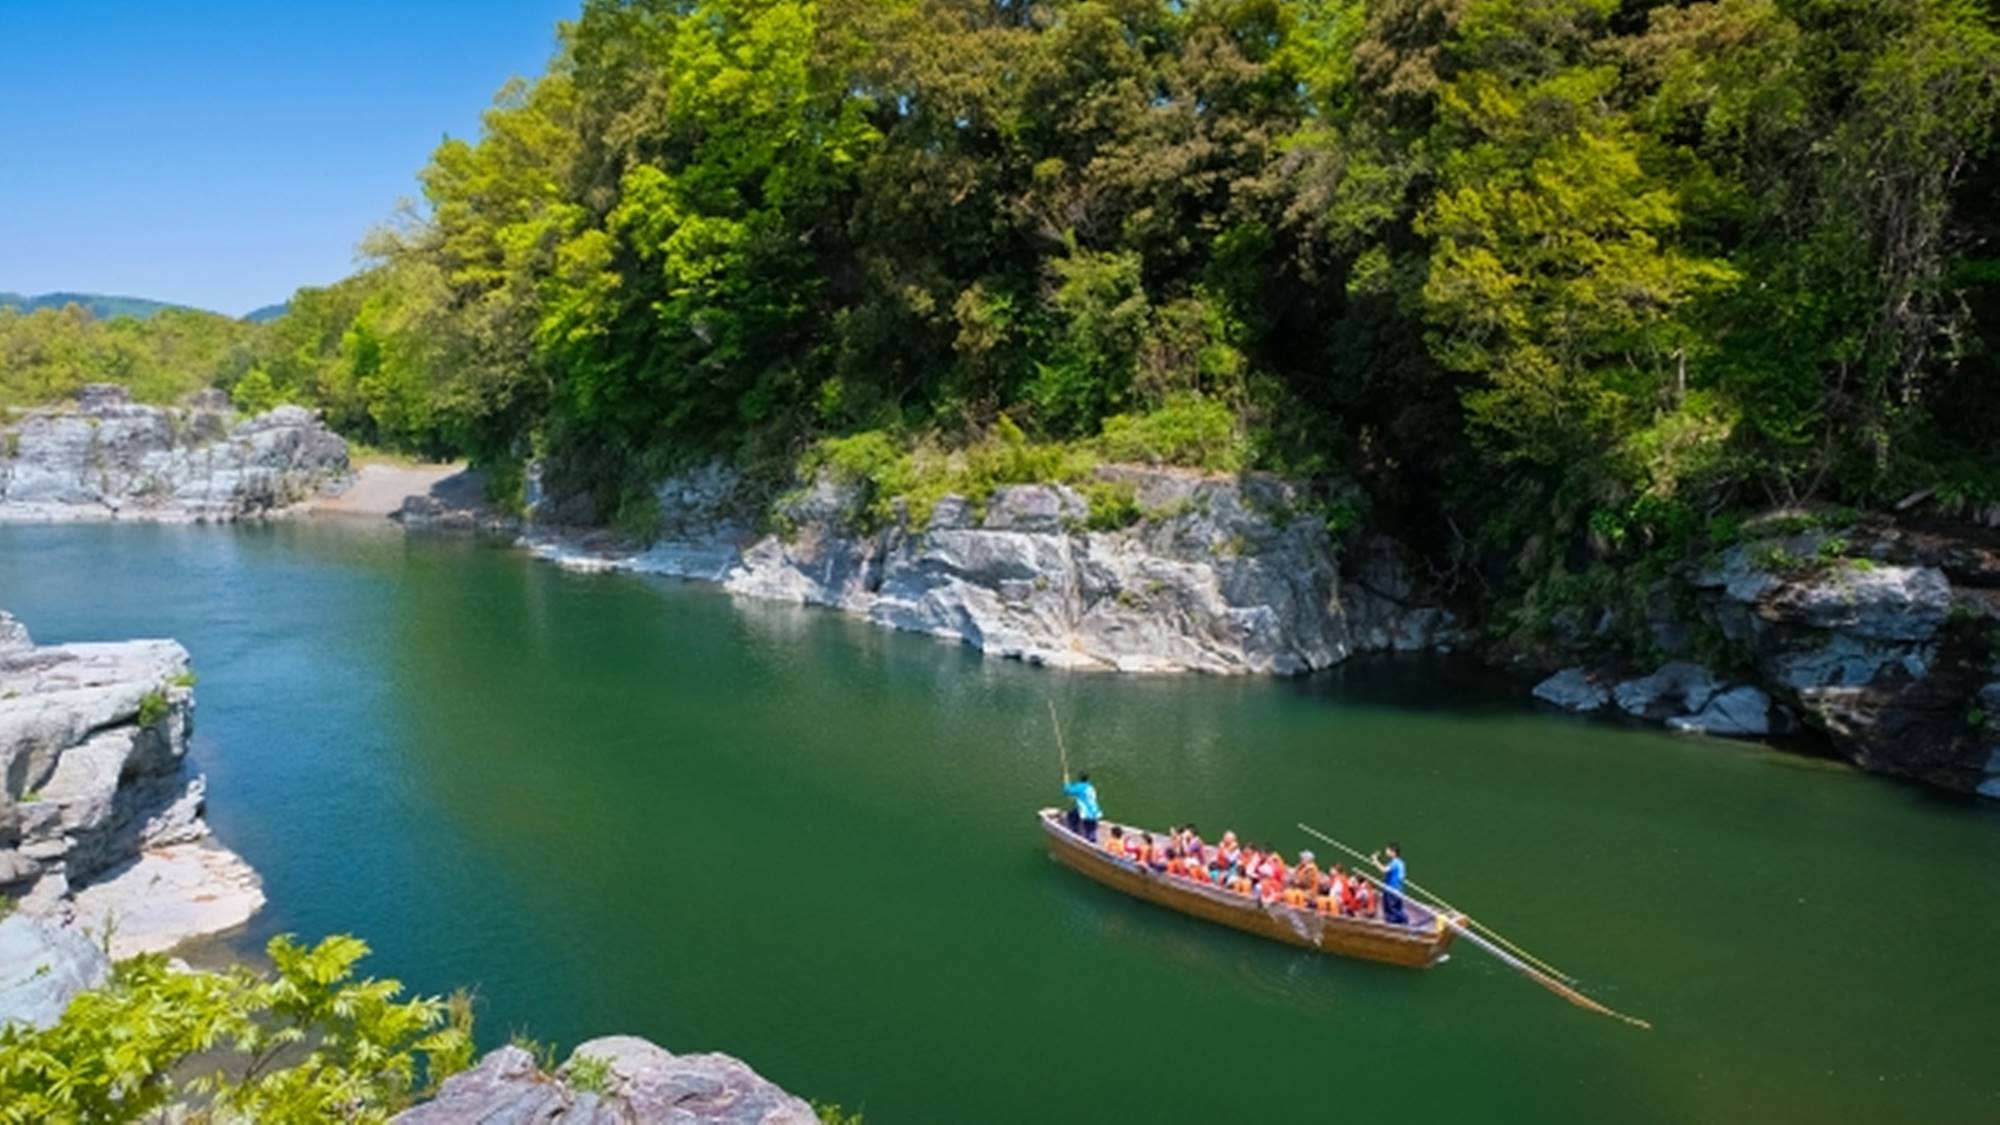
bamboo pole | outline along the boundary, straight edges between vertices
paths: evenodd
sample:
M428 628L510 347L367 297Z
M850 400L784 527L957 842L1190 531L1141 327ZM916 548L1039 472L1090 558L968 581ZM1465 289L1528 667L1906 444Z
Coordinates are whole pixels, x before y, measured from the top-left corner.
M1474 931L1469 917L1407 879L1403 890L1393 890L1372 874L1358 869L1354 872L1383 891L1410 898L1414 890L1433 901L1423 904L1435 911L1442 906L1439 916L1472 944L1493 956L1505 965L1574 1005L1642 1029L1652 1029L1650 1022L1614 1009L1588 996L1572 985L1572 979L1521 949L1518 956L1509 950L1519 950L1509 941L1506 948ZM1345 844L1301 822L1301 830L1371 864L1374 860Z
M1046 700L1061 758L1063 782L1068 785L1071 777L1066 750L1059 719L1052 700Z

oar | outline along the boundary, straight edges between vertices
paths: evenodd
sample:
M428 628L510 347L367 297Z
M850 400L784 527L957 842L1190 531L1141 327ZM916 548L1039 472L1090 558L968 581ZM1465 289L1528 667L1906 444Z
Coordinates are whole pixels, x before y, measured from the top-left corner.
M1553 992L1574 1005L1643 1029L1651 1029L1651 1022L1616 1010L1586 995L1568 983L1565 975L1523 951L1518 957L1508 949L1519 949L1509 941L1506 949L1471 929L1471 919L1407 879L1405 890L1394 890L1366 871L1356 869L1355 873L1385 892L1407 898L1415 897L1408 892L1414 888L1433 901L1425 904L1435 911L1442 907L1439 916L1461 936L1530 980ZM1301 830L1371 864L1373 860L1345 844L1301 822Z
M1434 892L1411 879L1405 879L1406 889L1423 896L1450 913L1458 915L1470 926L1485 933L1489 939L1546 973L1569 983L1575 983L1572 978L1523 949L1495 930L1469 915ZM1301 822L1300 829L1341 850L1359 861L1373 865L1374 858Z

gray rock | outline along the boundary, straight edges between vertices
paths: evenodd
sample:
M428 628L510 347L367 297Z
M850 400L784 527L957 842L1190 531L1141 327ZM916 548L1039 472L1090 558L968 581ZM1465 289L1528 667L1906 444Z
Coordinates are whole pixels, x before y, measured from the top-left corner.
M26 649L32 647L32 640L26 626L5 611L0 611L0 654Z
M262 903L261 889L243 861L206 839L203 779L190 773L186 763L193 709L186 650L170 640L102 644L18 645L0 650L0 893L17 898L26 912L102 927L111 918L116 954L166 948L185 938L237 925Z
M978 521L963 498L947 497L932 508L927 524L903 523L867 532L858 528L859 495L822 477L780 506L786 535L753 536L733 509L731 478L707 468L658 488L670 531L641 551L620 550L572 536L537 533L525 541L538 554L577 569L628 569L718 581L738 595L838 608L890 627L956 640L993 654L1061 667L1149 671L1294 674L1327 667L1357 652L1445 647L1463 636L1452 615L1425 601L1395 544L1378 539L1357 543L1351 578L1344 577L1341 553L1318 520L1299 516L1294 486L1271 477L1215 478L1179 472L1118 468L1106 473L1131 487L1150 518L1118 531L1084 531L1089 506L1078 491L1061 485L1023 485L997 489Z
M347 444L323 425L316 414L294 405L232 424L229 414L205 404L177 409L135 405L121 387L95 385L85 388L75 409L28 410L0 428L0 520L139 519L172 521L241 519L283 509L346 482L348 471Z
M1621 682L1612 690L1617 704L1627 714L1656 721L1675 714L1685 714L1702 711L1719 687L1709 670L1701 665L1687 662L1669 662L1646 677Z
M1534 697L1567 710L1579 713L1589 713L1599 710L1610 702L1610 692L1592 680L1584 670L1579 668L1567 668L1556 673L1535 686L1532 693Z
M15 1021L41 1030L55 1024L76 993L102 985L109 976L110 962L103 950L83 934L18 912L0 920L0 1027Z
M394 1119L406 1125L445 1125L449 1123L562 1123L566 1125L667 1125L816 1125L819 1119L808 1104L764 1079L742 1061L721 1053L677 1056L641 1038L614 1035L581 1044L554 1077L541 1072L526 1051L510 1046L488 1054L473 1068L446 1081L434 1100L409 1109ZM608 1087L602 1091L577 1091L567 1082L579 1059L599 1060L609 1068Z
M1674 731L1722 736L1762 736L1771 733L1773 728L1773 705L1769 696L1754 686L1742 686L1713 695L1696 713L1669 718L1665 724Z
M1932 567L1878 566L1864 570L1847 567L1832 568L1807 580L1784 583L1764 602L1760 610L1772 622L1840 632L1851 637L1897 642L1924 642L1933 638L1951 610L1951 587L1942 572Z

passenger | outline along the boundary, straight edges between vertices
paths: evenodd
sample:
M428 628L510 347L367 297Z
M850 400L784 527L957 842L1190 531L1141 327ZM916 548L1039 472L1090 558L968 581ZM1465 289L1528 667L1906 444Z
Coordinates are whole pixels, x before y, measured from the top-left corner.
M1322 887L1321 892L1316 896L1315 905L1316 912L1323 917L1335 916L1340 912L1339 899L1332 891L1330 883Z
M1266 867L1270 877L1274 879L1282 885L1288 879L1290 870L1280 852L1272 851L1266 856Z
M1351 881L1350 885L1354 892L1354 914L1358 917L1371 919L1375 916L1376 900L1373 885L1359 879Z
M1249 874L1253 879L1257 878L1261 870L1262 854L1256 846L1252 845L1244 848L1239 856L1238 863L1239 868Z
M1235 833L1231 830L1226 830L1219 843L1216 850L1218 859L1225 868L1234 866L1240 855L1241 848Z
M1228 879L1227 888L1233 892L1248 896L1254 892L1255 885L1251 877L1239 867L1233 870Z
M1300 852L1299 863L1294 874L1294 883L1310 890L1316 889L1320 883L1321 873L1315 861L1314 853L1309 850Z
M1188 870L1179 848L1170 846L1167 851L1167 873L1172 876L1184 878Z
M1284 889L1281 883L1274 879L1266 878L1258 884L1258 895L1261 901L1267 905L1275 904L1279 899Z
M1145 861L1155 872L1164 872L1167 868L1167 862L1163 849L1148 832L1144 834L1142 844L1145 854Z
M1295 883L1283 887L1282 900L1286 906L1294 909L1303 910L1309 906L1309 898L1308 891Z
M1186 827L1187 835L1184 850L1191 859L1205 867L1207 863L1207 850L1195 824L1191 823Z
M1187 864L1187 876L1190 881L1201 884L1208 884L1210 881L1209 868L1199 860L1190 860Z
M1122 826L1113 825L1109 831L1109 837L1105 845L1106 852L1118 858L1130 858L1130 851L1124 837Z

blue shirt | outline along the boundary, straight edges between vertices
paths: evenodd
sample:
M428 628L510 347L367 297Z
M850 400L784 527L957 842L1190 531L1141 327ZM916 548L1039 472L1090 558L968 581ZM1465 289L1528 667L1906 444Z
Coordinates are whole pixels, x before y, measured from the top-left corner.
M1383 882L1389 889L1398 891L1402 890L1405 877L1405 865L1403 859L1399 856L1392 859L1385 869Z
M1076 810L1080 818L1094 821L1102 818L1095 788L1091 783L1079 781L1067 783L1063 787L1066 794L1074 798Z

